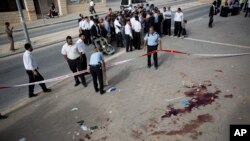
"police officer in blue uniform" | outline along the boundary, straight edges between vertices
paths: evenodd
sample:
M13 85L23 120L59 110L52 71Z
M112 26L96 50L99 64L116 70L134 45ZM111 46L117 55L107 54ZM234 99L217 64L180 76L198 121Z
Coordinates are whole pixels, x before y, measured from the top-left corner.
M90 72L93 78L93 82L94 86L96 92L99 92L100 90L100 94L104 94L105 93L103 83L102 65L101 64L102 62L105 67L105 61L104 63L103 54L97 50L99 49L95 47L94 48L94 53L91 54L89 66L90 66ZM97 78L99 81L100 88L98 88Z
M160 35L156 32L155 31L153 26L152 25L149 29L149 33L146 34L144 40L144 50L148 49L147 50L147 53L157 50L159 46L160 51L162 48L160 37ZM153 57L155 69L158 69L158 62L157 53L156 51L153 55ZM151 54L149 54L148 57L148 68L152 67L151 66Z

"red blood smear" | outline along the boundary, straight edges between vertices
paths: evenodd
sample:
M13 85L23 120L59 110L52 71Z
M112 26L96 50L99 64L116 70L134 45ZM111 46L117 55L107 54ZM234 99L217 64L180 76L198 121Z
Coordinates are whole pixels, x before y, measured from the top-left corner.
M89 140L91 139L91 136L88 134L86 134L85 137L86 138Z
M197 116L197 119L193 120L191 120L188 124L184 125L181 129L177 130L167 131L157 131L152 133L152 135L183 135L188 133L192 133L194 135L192 136L195 140L197 137L197 136L202 134L201 132L197 132L196 129L200 127L203 124L207 122L211 122L213 121L213 117L212 116L208 114L203 114L205 115L201 115Z
M169 110L164 114L161 118L171 117L172 115L175 116L179 114L190 112L191 112L193 108L197 108L201 106L205 106L214 102L218 97L217 95L221 92L218 90L212 93L213 92L208 92L207 87L205 85L201 85L199 86L194 86L191 90L184 93L187 97L192 97L192 99L188 101L190 103L187 106L183 108L177 109L170 105L168 107Z

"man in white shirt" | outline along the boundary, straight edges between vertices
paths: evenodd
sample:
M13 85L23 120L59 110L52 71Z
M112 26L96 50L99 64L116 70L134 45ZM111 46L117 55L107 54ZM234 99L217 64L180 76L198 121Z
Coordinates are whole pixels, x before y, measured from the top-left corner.
M91 14L96 13L95 8L94 9L95 4L93 0L91 0L89 4L89 10Z
M82 29L85 36L85 41L84 39L85 44L89 45L90 43L91 45L91 38L90 31L91 27L90 22L88 16L86 16L84 21L81 26Z
M85 17L82 17L80 21L79 19L79 33L83 33L84 34L83 28L83 24L85 20Z
M37 82L38 81L42 81L44 80L43 76L39 73L38 69L38 65L35 59L32 55L31 53L33 50L33 48L31 44L30 43L26 43L24 46L26 51L24 52L23 56L23 60L24 66L26 70L26 72L28 75L29 79L29 83ZM30 99L32 97L38 96L34 94L34 86L36 85L29 85L29 95ZM44 83L40 83L42 84L39 84L43 90L43 92L51 92L51 89L48 89Z
M77 44L73 44L72 38L71 36L67 36L66 38L66 42L63 46L61 52L61 53L64 57L68 64L70 69L73 73L84 70L84 66L82 65L83 55L81 52L83 52L83 49L79 46ZM78 86L80 83L79 79L77 78L80 77L82 82L82 83L84 87L87 87L87 84L85 78L84 73L77 76L74 76L75 80L75 86Z
M90 16L89 24L90 28L91 29L94 24L94 17L92 16Z
M129 50L132 51L132 40L133 38L131 25L130 20L127 20L126 23L125 28L125 32L126 46L126 52L129 52Z
M135 16L136 16L134 13L133 17L130 18L130 22L133 30L135 20Z
M88 55L86 51L86 46L84 42L85 37L84 34L79 34L79 38L76 42L77 48L79 49L79 53L80 52L82 56L81 61L83 68L83 70L86 70L87 68L87 63L88 65L87 60L87 55Z
M137 50L141 49L141 31L142 27L140 22L139 21L139 17L137 16L135 16L135 19L133 27L134 31L134 37L133 35L134 39L133 37L134 45L135 49L139 49Z
M168 9L167 11L165 6L163 9L164 12L163 13L164 18L163 25L163 33L164 35L168 35L171 36L171 23L172 13L171 8L169 5Z
M174 32L174 36L176 36L180 37L182 29L182 23L184 19L184 18L181 8L178 8L176 14L175 12L174 23L175 21L174 25L175 27Z
M117 17L114 22L115 31L117 38L116 37L117 41L117 47L123 47L123 41L121 31L122 26L119 21Z

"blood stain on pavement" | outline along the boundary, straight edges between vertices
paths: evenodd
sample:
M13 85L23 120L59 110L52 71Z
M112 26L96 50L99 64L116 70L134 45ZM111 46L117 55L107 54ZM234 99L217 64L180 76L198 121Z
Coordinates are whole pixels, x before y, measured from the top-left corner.
M193 139L197 139L198 137L198 136L202 135L202 132L199 132L195 130L200 127L203 124L207 122L211 122L213 121L213 117L209 114L205 114L197 116L197 119L193 120L192 120L188 123L184 125L181 129L177 130L167 131L161 130L163 131L156 131L151 134L152 135L171 135L169 136L174 135L182 135L186 134L191 133L191 136L189 136Z
M186 112L191 112L193 108L198 108L201 106L205 106L209 104L211 104L218 98L218 94L222 91L218 90L214 91L216 92L209 92L206 85L200 85L198 86L194 86L188 91L184 93L187 97L191 97L191 100L188 100L189 104L186 107L178 109L179 108L175 108L171 105L169 105L167 106L168 110L161 118L171 117L172 115L175 116L179 114L188 113Z

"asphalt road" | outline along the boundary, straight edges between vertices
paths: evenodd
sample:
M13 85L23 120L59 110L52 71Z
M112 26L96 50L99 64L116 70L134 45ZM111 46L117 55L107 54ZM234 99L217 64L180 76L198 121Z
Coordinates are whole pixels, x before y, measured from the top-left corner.
M52 33L58 32L63 30L68 29L74 28L78 26L78 24L77 20L75 21L71 21L63 23L57 24L52 25L39 28L31 29L29 31L29 36L31 37L35 37ZM165 3L160 3L155 5L158 6L160 8L167 5L170 6L181 4L182 4L194 1L195 0L183 0L179 1L173 1ZM25 38L23 32L17 32L12 36L14 36L14 40L17 41L24 40ZM0 39L0 45L4 44L9 43L9 41L6 36L1 36ZM109 5L112 6L119 6L119 3L115 4L113 3Z
M34 51L34 55L36 58L38 62L40 70L39 70L42 75L46 78L51 78L65 74L70 72L70 71L60 52L63 43L59 43L59 44L52 45L52 46L40 49ZM28 79L26 75L22 61L22 58L21 53L20 55L16 55L8 58L1 59L0 64L1 67L0 72L0 84L19 84L28 82ZM26 87L19 87L21 88L16 88L0 90L0 110L5 108L8 106L12 107L15 103L19 103L23 100L28 97L28 88ZM209 8L207 7L209 6L202 6L204 7L200 7L193 9L184 11L185 17L188 21L198 18L208 13ZM34 90L39 91L41 90L39 86L36 86ZM72 82L73 86L74 82Z

